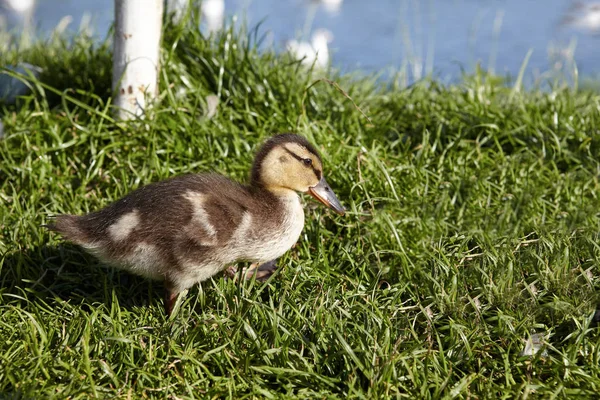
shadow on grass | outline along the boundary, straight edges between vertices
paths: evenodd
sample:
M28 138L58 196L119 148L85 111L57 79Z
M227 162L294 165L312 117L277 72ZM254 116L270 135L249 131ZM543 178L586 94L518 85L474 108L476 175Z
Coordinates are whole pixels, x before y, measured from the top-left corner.
M103 264L71 243L63 243L58 246L41 246L22 251L16 250L7 253L0 258L0 306L10 304L17 305L26 310L33 304L32 309L44 304L57 308L64 302L88 312L102 304L108 310L114 305L130 311L137 308L148 308L153 313L164 315L164 288L163 283L138 276ZM257 267L256 282L264 282L277 267L274 261ZM230 269L225 270L223 275L218 274L215 279L232 279L236 283L241 274L250 273L247 267L232 273ZM197 295L198 285L194 285L186 297ZM266 291L263 297L269 297Z
M105 266L70 243L57 246L41 246L21 251L15 250L3 255L0 261L0 293L3 298L1 303L8 304L22 303L19 305L26 309L29 302L36 303L40 302L56 306L63 301L78 306L86 312L99 304L104 304L109 310L116 299L119 306L128 310L137 307L146 307L151 306L158 309L157 312L163 312L163 284L156 282Z

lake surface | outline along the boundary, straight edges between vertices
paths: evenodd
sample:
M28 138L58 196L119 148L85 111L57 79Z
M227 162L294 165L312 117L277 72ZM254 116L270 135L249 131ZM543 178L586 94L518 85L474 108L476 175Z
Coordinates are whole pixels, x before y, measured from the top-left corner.
M330 46L332 66L345 71L361 70L369 73L405 70L412 81L430 73L445 81L452 80L460 76L461 70L472 71L477 63L500 74L517 75L529 51L533 52L528 63L527 74L531 77L542 77L554 72L572 74L573 62L577 65L580 75L600 76L600 32L563 23L570 18L573 23L577 23L577 13L582 14L591 3L576 4L568 0L371 0L343 0L337 10L313 0L225 0L225 19L230 22L235 14L238 22L244 20L252 27L261 22L260 32L266 35L268 44L283 51L286 41L296 38L309 39L312 32L320 28L327 28L334 35ZM91 26L98 37L105 37L113 19L113 0L37 0L32 13L32 19L39 32L49 32L66 16L73 17L69 29L77 30L84 15L91 17ZM20 18L4 10L5 18L13 26L19 26ZM571 10L578 7L575 18Z

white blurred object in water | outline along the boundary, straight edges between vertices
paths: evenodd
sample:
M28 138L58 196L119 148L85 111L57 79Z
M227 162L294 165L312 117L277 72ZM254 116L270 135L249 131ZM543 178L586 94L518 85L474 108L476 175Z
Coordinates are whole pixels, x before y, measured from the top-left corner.
M329 31L325 29L318 29L312 34L311 42L291 40L286 43L286 48L296 59L301 59L303 64L308 65L314 65L319 68L326 68L329 63L329 52L328 45L333 39L333 34Z
M596 2L574 2L569 9L561 21L561 25L568 25L578 29L584 30L594 34L600 34L600 3Z
M3 8L11 12L19 14L25 14L31 11L35 4L35 0L0 0L0 8Z
M29 42L29 37L32 26L33 14L35 6L35 0L0 0L0 29L9 31L14 29L21 34L22 40L22 44L25 45Z
M207 28L209 33L213 33L222 29L223 25L224 18L225 8L224 0L203 0L201 4L201 8L202 14L206 22Z
M340 10L343 2L343 0L317 0L318 3L322 4L326 11L331 14L335 14L339 13Z

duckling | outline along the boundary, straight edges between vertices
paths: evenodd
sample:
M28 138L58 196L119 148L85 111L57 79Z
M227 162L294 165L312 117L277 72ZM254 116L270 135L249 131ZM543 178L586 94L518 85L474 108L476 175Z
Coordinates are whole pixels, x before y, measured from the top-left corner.
M306 192L339 214L344 215L345 211L324 177L322 161L315 147L303 137L296 134L287 133L274 136L265 142L256 154L251 171L249 184L243 185L215 173L183 175L144 186L100 210L86 215L59 215L48 228L59 233L66 239L80 246L106 264L155 280L164 281L165 287L164 305L166 314L170 315L179 293L213 276L234 263L245 261L262 264L271 262L284 254L297 242L304 225L304 213L298 192Z
M329 61L329 50L328 45L333 39L333 35L328 29L318 29L313 34L310 43L305 41L290 40L286 44L287 51L293 55L296 59L301 60L302 65L310 66L314 64L316 68L321 69L327 68Z

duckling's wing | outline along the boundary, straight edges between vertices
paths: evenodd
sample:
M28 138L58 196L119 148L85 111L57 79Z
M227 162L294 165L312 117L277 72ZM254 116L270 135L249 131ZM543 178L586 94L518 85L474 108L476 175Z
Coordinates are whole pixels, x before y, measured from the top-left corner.
M151 184L138 189L101 210L82 216L60 215L49 228L60 233L67 239L85 247L101 246L110 247L110 252L124 252L142 242L149 245L165 247L172 246L174 238L188 237L203 246L214 246L228 239L242 221L246 210L256 207L255 200L243 186L217 174L204 174L200 175L186 175Z

